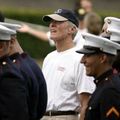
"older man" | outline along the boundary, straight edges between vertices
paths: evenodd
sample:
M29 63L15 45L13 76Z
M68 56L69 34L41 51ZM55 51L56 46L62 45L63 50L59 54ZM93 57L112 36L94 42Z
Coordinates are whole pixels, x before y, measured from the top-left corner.
M47 15L42 18L46 22L50 22L49 27L51 35L51 39L55 42L56 48L56 50L48 54L44 60L43 65L43 72L46 80L48 91L48 101L47 110L44 118L42 119L49 120L49 119L56 120L78 120L78 115L80 112L80 119L83 120L84 118L84 114L89 98L95 87L93 83L92 78L86 76L84 66L80 63L80 59L78 59L82 56L80 55L75 52L76 48L73 41L75 35L77 31L78 23L78 22L73 12L69 10L63 9L59 9L53 14ZM86 78L87 82L85 80Z

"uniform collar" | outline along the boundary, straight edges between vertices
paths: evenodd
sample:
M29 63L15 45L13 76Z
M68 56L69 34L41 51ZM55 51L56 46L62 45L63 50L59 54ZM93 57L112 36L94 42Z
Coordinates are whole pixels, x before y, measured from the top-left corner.
M0 57L0 65L6 65L9 61L9 57L7 55L5 56Z
M0 56L0 61L2 61L7 58L9 57L6 55L1 57Z
M25 52L24 52L21 54L22 58L25 58L29 55Z
M111 69L105 72L100 76L94 80L95 84L97 85L102 82L102 81L110 79L108 77L112 75L113 74L113 70Z
M15 53L9 56L11 58L9 59L14 59L19 58L17 57L21 54L17 53Z

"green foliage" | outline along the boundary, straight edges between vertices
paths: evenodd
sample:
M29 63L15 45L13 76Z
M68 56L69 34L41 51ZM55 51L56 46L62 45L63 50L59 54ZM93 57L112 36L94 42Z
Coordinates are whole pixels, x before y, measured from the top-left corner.
M50 46L48 42L45 42L41 40L37 39L37 38L27 34L19 33L18 32L18 37L17 37L20 44L24 50L24 51L28 52L31 56L37 59L43 59L47 54L55 49L54 47L50 47Z
M32 10L24 9L19 9L15 11L16 10L10 9L6 9L4 10L3 11L3 12L5 16L6 17L12 19L23 21L31 23L39 24L43 25L47 25L42 21L42 17L46 14L49 14L45 11L39 10L34 10L30 9Z
M116 17L120 18L120 12L115 12L117 11L113 12L115 11L105 10L95 10L98 14L102 16L102 18L104 18L108 16Z

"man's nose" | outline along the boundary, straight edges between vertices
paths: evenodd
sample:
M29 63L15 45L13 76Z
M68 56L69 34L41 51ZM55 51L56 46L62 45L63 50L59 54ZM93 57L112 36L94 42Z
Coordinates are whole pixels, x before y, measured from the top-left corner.
M85 57L84 54L80 61L80 63L84 64L85 62Z

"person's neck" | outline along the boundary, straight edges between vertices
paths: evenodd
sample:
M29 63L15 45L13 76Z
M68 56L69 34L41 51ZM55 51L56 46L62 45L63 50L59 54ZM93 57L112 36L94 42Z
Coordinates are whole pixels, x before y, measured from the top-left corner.
M11 55L15 53L23 54L22 53L24 52L22 48L19 46L17 47L13 47L10 52L9 55Z
M93 77L97 78L107 71L113 68L111 67L113 66L109 66L105 67L99 70L101 71L95 76Z
M57 41L56 44L56 49L58 52L62 52L72 48L75 47L75 43L74 45L73 40L69 41L66 40L62 41Z

